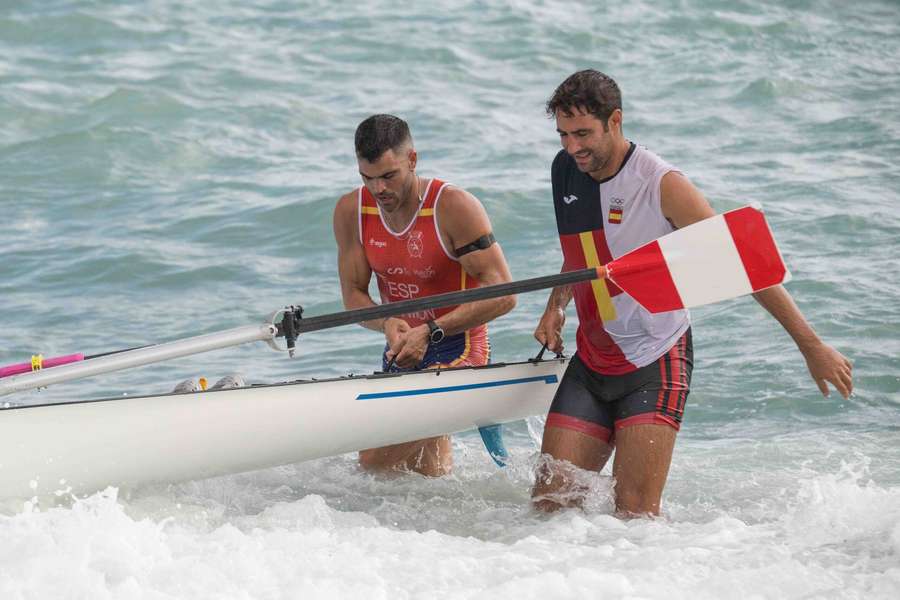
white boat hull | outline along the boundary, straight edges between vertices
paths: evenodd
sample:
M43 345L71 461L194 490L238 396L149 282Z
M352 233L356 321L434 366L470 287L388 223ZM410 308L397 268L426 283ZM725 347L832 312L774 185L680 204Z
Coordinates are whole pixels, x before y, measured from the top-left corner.
M80 495L110 486L131 487L150 483L183 481L265 468L511 421L546 413L568 360L553 360L481 367L291 383L182 394L109 399L74 403L0 409L0 498L24 498L51 495L61 490Z

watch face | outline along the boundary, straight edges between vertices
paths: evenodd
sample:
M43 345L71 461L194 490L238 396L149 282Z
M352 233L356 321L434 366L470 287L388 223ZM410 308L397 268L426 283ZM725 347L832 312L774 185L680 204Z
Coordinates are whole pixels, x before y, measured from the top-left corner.
M429 322L430 334L430 339L432 343L439 343L444 337L444 330L435 324Z

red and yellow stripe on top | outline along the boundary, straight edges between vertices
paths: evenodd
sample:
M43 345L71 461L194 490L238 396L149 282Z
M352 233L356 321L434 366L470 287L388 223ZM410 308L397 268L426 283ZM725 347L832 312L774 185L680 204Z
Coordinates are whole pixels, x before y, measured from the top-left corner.
M609 280L603 279L595 279L590 281L597 312L603 321L610 321L616 319L616 313L607 284ZM585 261L585 266L591 268L599 267L612 260L606 258L610 253L603 242L604 253L604 259L601 263L595 238L596 231L586 231L578 234ZM603 234L602 229L598 233Z
M624 292L609 280L594 280L573 286L576 307L579 319L579 325L576 335L578 351L584 362L593 370L607 374L620 374L630 372L636 369L605 329L604 322L615 320L617 316L613 298ZM564 266L565 271L601 266L613 260L602 228L577 233L561 234L560 238L565 261Z
M450 249L445 248L438 232L436 206L447 184L432 178L427 187L417 214L403 231L393 231L386 226L376 201L364 186L359 187L359 222L360 240L370 267L376 276L382 303L386 303L479 287L478 281L469 277L456 258L450 255ZM448 365L454 366L486 364L489 352L486 324L467 330L465 351ZM437 318L457 307L451 306L401 316L412 328Z

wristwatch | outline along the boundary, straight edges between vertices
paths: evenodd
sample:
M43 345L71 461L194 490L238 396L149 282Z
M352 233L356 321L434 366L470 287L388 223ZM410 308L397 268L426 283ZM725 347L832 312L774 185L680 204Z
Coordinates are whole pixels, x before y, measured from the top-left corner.
M427 322L430 333L429 335L431 344L436 344L442 341L445 336L445 331L432 320Z

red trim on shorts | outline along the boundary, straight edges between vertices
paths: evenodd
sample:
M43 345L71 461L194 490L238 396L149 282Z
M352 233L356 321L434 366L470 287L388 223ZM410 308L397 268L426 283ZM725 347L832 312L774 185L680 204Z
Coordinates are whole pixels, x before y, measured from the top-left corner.
M676 431L680 431L680 425L675 419L668 415L656 413L643 413L614 422L616 431L624 428L636 425L655 424L660 424L672 426ZM549 425L549 417L548 422Z
M661 383L656 406L658 412L671 415L682 415L687 392L687 374L684 363L686 359L687 337L684 333L668 352L659 359ZM671 372L671 377L667 373L667 367Z
M576 431L597 439L608 444L613 433L611 430L598 424L560 413L550 412L547 417L545 427L557 427Z
M679 362L680 364L680 375L679 380L680 388L677 395L677 402L676 409L679 415L683 414L684 410L688 387L687 380L687 372L685 368L685 365L687 361L687 337L685 333L682 337L679 344L680 348Z
M668 379L666 371L666 355L663 355L658 361L660 369L660 387L657 400L656 408L656 412L660 413L665 411L667 407L666 398L668 383Z

